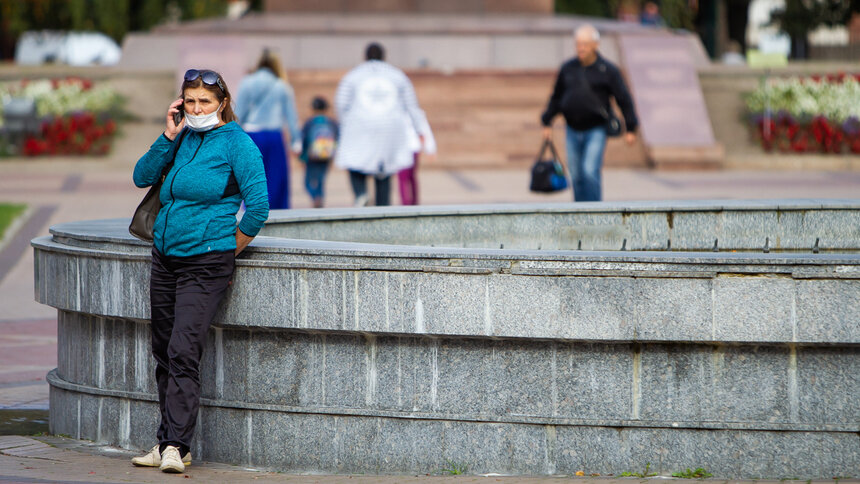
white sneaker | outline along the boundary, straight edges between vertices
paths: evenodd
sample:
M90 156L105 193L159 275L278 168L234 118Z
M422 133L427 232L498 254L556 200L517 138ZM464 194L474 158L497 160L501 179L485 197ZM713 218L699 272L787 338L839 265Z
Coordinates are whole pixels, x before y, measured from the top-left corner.
M159 468L162 472L169 473L181 473L185 471L185 466L181 460L179 450L177 447L168 445L162 453L161 456L161 463Z
M159 451L159 444L156 444L148 453L142 456L135 457L131 459L134 466L149 467L159 467L161 464L161 455ZM192 459L189 451L182 459L182 463L186 466L192 465L191 464Z
M363 207L368 206L369 202L369 198L367 194L364 194L357 197L354 204L355 207Z

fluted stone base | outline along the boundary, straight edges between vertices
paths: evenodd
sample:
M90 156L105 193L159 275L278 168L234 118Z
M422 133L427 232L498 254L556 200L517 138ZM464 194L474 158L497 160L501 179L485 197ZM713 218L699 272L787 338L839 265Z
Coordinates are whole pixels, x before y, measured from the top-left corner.
M253 329L213 328L202 362L203 399L194 451L202 459L297 472L424 473L441 470L449 460L468 465L473 473L551 474L577 472L619 473L651 462L658 473L703 466L720 476L771 477L820 476L839 471L845 476L860 464L856 391L846 385L860 373L860 360L850 348L652 343L600 343L473 338L451 338ZM51 432L132 448L146 448L153 444L158 418L147 322L61 312L59 331L61 346L60 368L51 374Z
M208 337L201 368L203 398L193 450L196 458L294 472L431 473L457 462L475 473L533 474L612 473L650 468L663 474L703 466L718 477L809 478L855 475L860 467L860 314L860 258L850 246L859 206L842 203L820 209L780 206L777 218L768 217L763 204L731 210L693 204L672 209L650 206L616 219L609 205L540 208L540 217L558 227L530 227L525 208L417 209L382 211L294 211L273 215L268 233L309 232L326 241L260 237L238 263L235 281ZM36 239L37 299L59 309L58 368L51 373L51 431L128 448L148 449L154 443L158 415L148 319L148 247L124 235L126 220L67 224L52 229L53 236ZM690 252L464 249L373 244L373 240L426 239L455 246L467 238L466 229L486 245L501 239L516 247L526 233L558 248L572 242L559 234L604 234L588 243L614 245L618 236L635 249L652 243L643 234L675 234L674 247L691 244ZM694 252L715 233L697 233L710 222L718 235L743 247L764 236L794 253ZM790 232L785 223L817 228L822 248L839 247L843 253L799 253L804 237L769 237ZM362 243L329 241L354 236Z

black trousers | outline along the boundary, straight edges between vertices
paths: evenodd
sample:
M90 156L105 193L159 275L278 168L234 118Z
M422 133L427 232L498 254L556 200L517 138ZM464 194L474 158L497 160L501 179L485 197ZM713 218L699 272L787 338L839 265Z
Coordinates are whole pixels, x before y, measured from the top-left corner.
M195 427L199 408L200 390L199 364L211 321L232 280L235 260L233 251L212 253L188 257L169 257L161 254L153 247L150 288L152 341L152 349L156 364L156 377L161 417L161 421L157 435L162 452L168 444L179 447L181 455L185 455L189 450Z
M371 175L367 175L361 172L354 171L350 170L349 173L351 185L356 198L367 194L367 177L372 176L375 181L375 206L386 206L390 205L390 182L391 176L380 177Z

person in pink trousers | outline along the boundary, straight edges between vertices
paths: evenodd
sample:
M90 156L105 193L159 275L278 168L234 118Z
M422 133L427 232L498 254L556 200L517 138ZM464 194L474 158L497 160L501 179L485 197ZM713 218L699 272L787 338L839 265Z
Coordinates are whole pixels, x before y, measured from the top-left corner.
M436 150L436 142L428 122L419 128L421 129L415 129L414 124L409 131L409 144L413 149L413 163L411 167L403 169L398 172L398 182L402 205L418 205L418 195L417 172L420 158L422 153L427 154L431 161L435 158Z

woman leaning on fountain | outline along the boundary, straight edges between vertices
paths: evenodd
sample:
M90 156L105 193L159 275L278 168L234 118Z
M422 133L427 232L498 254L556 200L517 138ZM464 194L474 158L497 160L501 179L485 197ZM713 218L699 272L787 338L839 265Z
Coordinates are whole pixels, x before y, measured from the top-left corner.
M146 455L132 459L133 465L158 467L165 472L183 472L191 460L189 447L197 418L200 395L199 365L207 333L217 307L232 280L235 258L262 228L269 210L265 176L260 150L238 125L230 104L231 96L221 76L214 71L190 69L185 74L180 97L169 106L166 117L166 129L137 163L134 170L134 182L139 187L150 186L158 180L164 168L173 161L160 190L161 207L154 225L150 290L152 341L161 419L157 434L158 443ZM236 224L236 215L243 200L247 209L240 223Z

